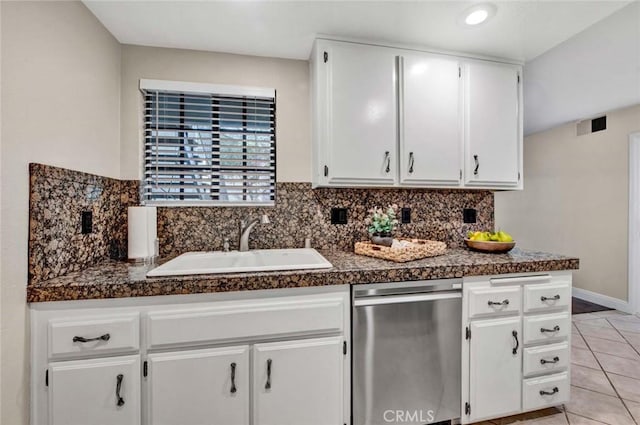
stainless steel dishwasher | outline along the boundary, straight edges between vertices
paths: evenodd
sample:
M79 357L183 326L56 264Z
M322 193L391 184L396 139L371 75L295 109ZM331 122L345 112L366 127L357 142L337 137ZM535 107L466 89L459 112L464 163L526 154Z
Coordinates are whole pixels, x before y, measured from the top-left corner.
M353 333L352 368L353 425L424 424L461 418L461 310L462 306L461 279L359 285L353 286Z

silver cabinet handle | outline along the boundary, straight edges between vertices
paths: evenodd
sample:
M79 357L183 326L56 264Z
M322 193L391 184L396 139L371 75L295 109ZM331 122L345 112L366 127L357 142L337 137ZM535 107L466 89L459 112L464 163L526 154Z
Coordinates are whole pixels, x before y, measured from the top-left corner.
M540 332L543 333L552 333L560 331L560 328L557 324L553 329L541 328L540 327Z
M232 362L230 366L231 368L231 385L230 392L233 394L237 392L236 384L235 383L236 363L234 362Z
M125 402L124 398L120 395L122 383L124 377L122 373L117 375L116 386L116 405L119 407L124 406Z
M488 301L488 305L491 306L497 305L498 306L505 306L509 305L509 301L510 300L506 299L501 302Z
M542 302L551 301L556 301L560 299L560 295L558 294L552 297L541 296L541 300Z
M542 365L547 364L554 364L559 362L560 358L556 356L551 360L541 359L540 362Z
M272 359L268 359L267 362L267 380L265 385L265 389L267 390L271 389L271 375L272 363Z
M479 171L479 162L478 155L475 155L473 156L475 163L474 175L477 176Z
M108 333L106 334L92 338L87 338L79 336L74 336L73 338L73 342L80 342L84 343L89 342L102 340L100 341L109 341L110 339L110 334Z
M389 151L385 151L385 157L386 165L385 172L388 173L390 172L390 153Z
M408 171L409 173L413 173L414 169L414 156L413 152L410 152L409 155L409 167Z
M546 391L542 390L538 393L542 396L543 395L552 395L558 393L559 391L558 387L552 387L554 388L550 391Z

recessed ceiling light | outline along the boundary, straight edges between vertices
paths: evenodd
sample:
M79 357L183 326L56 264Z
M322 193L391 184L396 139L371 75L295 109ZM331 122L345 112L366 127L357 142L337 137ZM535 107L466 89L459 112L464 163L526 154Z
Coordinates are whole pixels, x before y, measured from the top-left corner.
M479 24L483 22L487 19L488 15L488 11L480 9L482 10L478 10L474 11L467 15L465 19L465 23L468 25L475 25Z
M465 10L461 17L460 21L469 26L475 26L481 24L485 22L496 14L497 7L491 3L484 3L480 4L477 4Z

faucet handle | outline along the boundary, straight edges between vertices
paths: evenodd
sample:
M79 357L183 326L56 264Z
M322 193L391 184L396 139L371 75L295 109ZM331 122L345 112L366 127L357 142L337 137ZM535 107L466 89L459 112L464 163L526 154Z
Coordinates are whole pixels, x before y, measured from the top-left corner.
M229 238L224 238L223 246L223 250L224 252L228 252L230 249L230 242Z
M263 214L260 219L260 223L263 224L269 224L270 222L270 220L267 214Z

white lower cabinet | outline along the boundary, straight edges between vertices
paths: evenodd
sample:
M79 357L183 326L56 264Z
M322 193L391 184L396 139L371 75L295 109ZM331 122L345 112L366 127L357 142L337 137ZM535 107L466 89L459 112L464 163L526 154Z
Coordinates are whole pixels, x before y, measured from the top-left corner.
M521 320L519 316L499 319L485 320L474 322L470 325L471 334L470 343L470 390L471 398L470 405L474 407L470 413L469 420L474 421L490 417L503 416L518 412L520 408L521 390L521 353L520 338Z
M254 406L253 413L255 425L325 425L342 423L344 394L340 391L343 374L343 340L337 337L260 344L254 346Z
M571 314L569 301L572 275L570 271L555 271L533 275L514 275L469 277L463 279L463 298L462 393L461 420L463 424L492 419L557 405L567 402L570 397L570 338Z
M66 303L60 306L31 306L32 339L31 425L350 425L350 358L345 350L350 337L350 291L347 285L328 288L305 288L279 289L255 295L248 291L244 293L184 296Z
M140 425L140 358L136 355L129 356L50 363L48 369L49 425Z
M249 378L249 346L239 346L214 349L197 350L152 354L148 355L148 371L149 423L156 425L199 425L210 424L243 425L249 424L249 399L250 395Z

